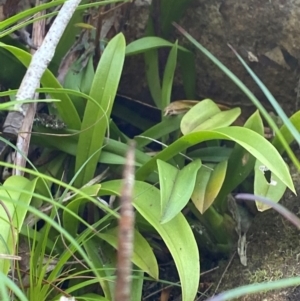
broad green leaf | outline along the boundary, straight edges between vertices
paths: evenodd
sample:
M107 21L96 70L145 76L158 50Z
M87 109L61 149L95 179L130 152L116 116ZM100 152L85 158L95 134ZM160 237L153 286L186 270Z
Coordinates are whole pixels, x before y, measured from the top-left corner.
M132 261L135 265L155 279L158 279L158 265L154 254L148 242L139 232L135 230L134 233L134 248L133 252ZM114 228L107 231L99 233L98 236L107 242L116 249L118 245L118 228Z
M221 111L217 105L212 100L208 99L204 99L195 105L193 105L183 117L180 125L181 131L184 135L189 133L193 131L195 128Z
M260 196L265 197L277 203L282 197L286 189L286 185L283 184L276 176L271 173L269 181L266 179L265 174L268 171L265 165L261 164L257 159L255 166L254 187L254 194ZM262 212L271 208L272 207L260 202L256 202L257 209Z
M241 112L240 108L234 108L232 109L220 112L196 127L193 131L208 130L210 130L225 127L231 125L238 117L241 113Z
M138 53L143 53L149 50L155 49L163 47L173 47L174 44L170 42L159 37L143 37L127 45L126 50L126 56L140 54ZM179 46L178 45L178 49L189 52L188 50L183 47Z
M223 161L216 165L212 164L207 164L201 167L197 174L195 187L191 198L195 206L199 211L202 214L212 205L216 198L223 184L225 177L227 166L227 161Z
M236 144L230 157L228 163L228 165L225 179L220 192L216 200L216 204L221 212L227 211L227 195L233 191L236 187L244 181L253 170L255 163L255 158L244 148L240 145ZM244 125L244 127L250 129L263 136L264 131L263 123L258 110L250 116Z
M78 144L75 170L78 171L85 162L89 159L89 161L85 166L76 179L75 186L80 187L89 181L93 176L101 153L101 149L103 146L108 123L123 67L125 55L125 40L124 35L121 33L117 35L109 42L102 55L95 74L94 80L91 87L90 96L94 98L102 108L102 110L95 104L91 102L87 102L81 129L84 131L80 133Z
M20 176L10 176L4 183L0 188L0 196L1 200L0 213L0 237L0 254L14 255L19 233L23 224L27 211L28 207L22 206L17 206L13 203L8 201L8 199L17 200L23 204L28 206L30 204L37 180L37 178L30 182L27 178ZM7 275L11 264L11 259L0 259L0 270L3 274ZM15 191L14 187L25 190L29 193L20 193L19 191Z
M170 164L160 160L157 160L158 169L159 175L160 191L161 197L161 223L163 224L169 221L177 215L186 205L190 199L194 188L197 172L201 166L201 162L199 159L192 162L187 165L181 170L179 170Z
M139 181L145 179L150 173L156 169L156 161L159 159L166 161L170 159L182 151L201 142L218 139L231 140L242 146L244 148L251 154L259 160L273 172L291 191L295 192L295 188L288 169L284 161L274 146L263 137L252 130L241 127L234 126L210 131L202 131L193 133L186 135L179 139L155 156L140 168L136 173L136 177Z
M203 130L210 130L225 127L231 125L237 118L241 112L240 108L236 108L229 110L225 111L221 111L215 103L209 99L204 99L206 100L201 101L189 110L183 117L181 123L181 130L184 135L189 134L187 133Z
M160 107L158 108L162 109L166 107L170 104L171 100L171 95L173 84L173 80L177 61L178 41L176 41L172 47L167 60L166 66L164 72L162 86L162 93ZM163 115L163 110L162 113Z
M61 99L61 102L57 102L56 105L59 115L67 126L72 129L80 129L81 122L77 112L69 96L65 93L55 93L55 97ZM31 55L27 52L18 48L0 43L0 47L1 47L11 52L25 67L29 66L31 59ZM41 79L41 82L44 87L61 88L62 87L53 74L47 69L46 70Z
M172 255L178 271L182 289L182 301L193 301L196 295L198 289L200 273L199 254L198 248L192 231L184 216L180 213L170 221L164 224L161 224L159 219L160 213L160 192L156 187L152 186L145 182L136 181L134 191L134 200L133 205L137 210L156 230L164 241L169 250ZM100 193L103 195L107 195L111 194L120 195L122 181L118 180L103 183Z

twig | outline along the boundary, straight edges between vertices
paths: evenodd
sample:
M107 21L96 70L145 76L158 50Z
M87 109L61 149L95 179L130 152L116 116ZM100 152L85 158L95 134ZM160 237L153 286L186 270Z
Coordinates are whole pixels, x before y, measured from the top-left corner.
M220 279L215 290L213 295L215 295L217 292L222 281L224 277L227 272L227 271L231 264L234 257L235 257L236 253L236 250L231 257L223 273L222 274Z
M115 290L115 301L130 301L131 281L132 265L131 261L133 250L134 228L134 210L132 204L134 181L135 145L132 140L129 145L123 176L123 184L121 198L121 203L119 225L118 242L117 265L117 274Z

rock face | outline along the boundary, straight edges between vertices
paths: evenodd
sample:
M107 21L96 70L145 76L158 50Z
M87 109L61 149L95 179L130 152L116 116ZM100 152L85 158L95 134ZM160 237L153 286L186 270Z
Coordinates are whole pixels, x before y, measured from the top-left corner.
M299 74L300 44L299 38L300 34L300 0L194 0L179 23L187 31L242 80L253 93L268 106L268 102L261 91L248 74L229 48L226 43L231 44L246 61L251 68L264 83L289 115L298 109L298 103L300 99ZM180 43L193 50L196 55L197 81L197 94L200 98L209 97L219 102L233 105L242 103L246 105L252 102L215 66L198 51L182 38L180 38ZM132 96L133 86L138 88L138 97L146 100L149 96L143 74L143 60L135 59L129 60L121 89L122 93ZM178 79L174 85L173 99L179 99L183 97L181 84ZM136 28L140 31L135 35L140 37L141 23L135 25L130 21L131 25L128 29L128 41L132 40L136 33L130 32ZM139 6L131 17L130 20L136 15L139 20L146 20L140 15L147 13L144 7L142 14Z

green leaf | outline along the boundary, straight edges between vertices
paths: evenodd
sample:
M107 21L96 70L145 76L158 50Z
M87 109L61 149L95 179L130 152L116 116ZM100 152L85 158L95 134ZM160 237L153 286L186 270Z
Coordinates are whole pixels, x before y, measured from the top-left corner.
M216 165L212 164L206 164L206 166L202 166L198 171L196 179L196 183L191 198L195 206L199 211L202 214L212 205L216 198L223 184L225 177L227 166L227 161L223 161Z
M189 200L192 194L194 187L196 179L197 172L201 166L201 161L198 159L185 166L182 170L179 170L173 166L161 160L157 160L158 169L159 175L160 191L161 197L161 223L163 224L169 221L173 218L185 207Z
M286 125L283 125L280 129L280 131L287 142L289 144L290 144L295 140L293 134L291 133ZM300 132L300 111L298 111L290 117L290 120L291 122L298 131ZM276 135L273 140L272 143L278 150L281 153L283 153L285 149L280 140L278 136Z
M127 45L126 50L126 56L134 55L146 52L147 51L153 49L157 49L163 47L172 47L175 45L174 44L166 40L159 37L143 37ZM189 52L186 48L179 46L177 48L183 51Z
M171 95L173 84L173 80L177 61L177 57L178 41L176 41L172 47L168 57L163 77L162 89L162 93L160 107L158 108L163 109L165 108L170 104L171 100Z
M288 169L284 161L278 152L273 146L273 145L260 135L249 129L240 127L234 126L210 131L202 131L189 134L179 139L155 156L140 168L136 173L136 177L138 180L145 179L156 167L156 161L159 159L166 161L170 159L182 151L201 142L218 139L231 140L237 143L247 150L251 154L259 160L273 172L291 191L295 192L295 188Z
M147 51L146 51L144 55L147 83L153 100L156 106L159 108L161 107L161 85L160 81L159 64L158 53L157 49L151 49Z
M217 105L211 99L206 99L201 101L191 108L183 117L181 123L181 130L184 135L189 133L198 131L203 130L210 130L227 126L231 125L237 118L241 112L240 108L236 108L229 110L225 111L221 111Z
M17 240L18 242L18 234L20 231L27 213L28 207L31 201L37 180L37 178L30 182L27 178L20 176L10 176L4 183L0 188L0 197L1 201L0 212L0 227L1 231L0 248L0 254L4 254L13 255L15 251ZM7 259L0 259L0 270L3 274L7 275L11 264L11 260ZM17 200L26 206L21 206L17 207L14 203L7 201L10 199ZM18 189L24 189L29 193L20 192L14 190L14 187L18 187Z
M180 213L167 223L161 224L159 219L160 213L160 193L157 188L148 184L148 183L136 181L135 184L133 205L137 210L156 230L164 241L174 259L179 275L182 288L182 301L193 301L196 295L198 289L200 273L199 258L199 251L194 236L190 227L184 216ZM113 194L120 195L122 181L118 180L103 183L100 193L103 195Z
M56 106L60 116L65 124L72 129L80 129L81 121L77 112L69 96L65 93L57 93L54 95L62 101L58 103L57 101ZM18 48L0 43L0 47L1 47L11 52L24 66L28 67L30 63L31 59L31 55L29 53ZM46 70L41 79L41 82L44 87L61 88L62 87L53 74L47 69ZM51 97L54 98L51 94L50 92Z
M83 243L84 247L89 258L94 264L97 269L100 276L99 279L100 284L105 296L109 300L113 300L112 295L113 297L114 291L114 283L111 281L109 281L109 277L114 273L114 267L109 260L111 256L111 252L107 252L106 254L102 254L99 251L99 239L95 237L91 238L93 239L85 240ZM103 251L102 247L100 251Z
M139 232L135 230L134 233L134 248L133 252L132 261L135 265L155 279L158 279L158 265L156 259L152 250L148 242ZM116 249L118 245L118 228L114 228L107 231L99 233L98 236L104 240Z
M80 169L85 162L89 159L89 161L85 166L76 179L75 186L80 187L89 181L93 176L101 153L101 149L104 143L105 135L108 126L108 122L119 83L124 62L125 54L125 39L122 33L115 36L108 44L103 53L97 68L90 92L90 96L94 98L102 108L102 110L95 104L91 102L87 102L81 129L84 131L80 133L79 137L76 160L76 172Z
M183 84L185 92L186 99L196 99L196 68L195 57L193 53L189 52L179 51L178 54L178 60L180 68L182 75Z
M153 141L158 139L175 131L179 129L180 123L182 117L178 115L176 116L164 119L164 120L150 128L144 132L134 138L137 143L139 147L141 147L145 146ZM146 137L150 139L143 138Z
M228 165L225 179L220 192L217 198L216 203L222 213L228 209L227 203L227 195L233 191L236 187L244 181L253 170L256 161L254 157L244 148L240 145L236 144L230 157L228 163ZM263 123L258 110L250 116L244 125L244 127L250 129L263 136L264 131Z
M265 197L271 200L276 203L281 199L286 189L286 185L285 185L272 173L271 173L269 181L266 179L265 174L268 171L265 165L261 164L257 159L255 166L254 189L254 194L260 196ZM262 212L271 208L272 207L260 202L256 202L257 209Z
M70 210L70 211L64 209L63 214L63 224L64 228L68 233L74 237L76 237L78 233L78 228L80 224L80 222L77 218L80 206L84 205L85 203L89 202L87 198L80 196L76 196L78 197L75 197L70 201L66 207ZM84 187L79 190L88 195L94 197L98 195L101 185L99 184L95 184L95 185ZM73 214L69 213L72 212Z

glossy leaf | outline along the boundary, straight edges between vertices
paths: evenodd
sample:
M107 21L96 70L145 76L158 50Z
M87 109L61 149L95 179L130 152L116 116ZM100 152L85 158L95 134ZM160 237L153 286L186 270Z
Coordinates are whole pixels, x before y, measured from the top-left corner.
M139 169L136 173L136 177L138 180L145 179L150 173L156 169L155 162L159 159L166 161L170 159L182 151L201 142L218 139L231 140L242 146L244 148L251 154L259 160L265 165L290 189L295 193L295 188L288 169L284 161L278 152L273 146L273 145L260 135L251 130L241 127L234 126L210 131L202 131L189 134L182 137L156 155ZM259 149L256 147L259 145Z
M206 99L192 105L191 107L183 117L181 121L181 126L180 124L181 131L184 135L189 133L193 131L195 128L209 119L213 116L217 114L221 111L217 105L213 101L209 99Z
M209 130L223 127L231 125L237 118L240 115L241 111L238 107L230 110L225 111L221 111L218 106L211 99L206 99L201 101L191 108L183 117L181 123L181 130L184 135L189 133L198 131L203 130Z
M216 165L212 164L207 164L201 167L197 174L195 187L191 198L195 206L199 211L202 214L212 205L218 194L223 184L225 177L227 165L227 161L223 161Z
M175 167L161 160L157 160L158 169L159 175L160 191L161 199L161 223L163 224L169 221L177 215L186 205L190 199L193 191L196 179L197 172L201 166L201 162L199 159L192 162L187 165L181 170L179 170Z
M135 184L133 205L137 210L156 230L164 241L174 259L178 272L182 289L182 301L193 301L196 295L198 289L200 273L199 260L199 251L194 236L190 227L184 216L180 213L177 215L170 221L164 224L161 224L159 219L160 213L160 192L156 187L152 186L145 182L136 181ZM102 183L101 194L103 195L107 195L111 194L120 195L122 181L119 180Z
M285 185L272 173L267 170L266 166L262 164L257 160L255 165L254 188L254 194L260 196L265 197L271 200L276 203L281 199L286 189L286 185ZM256 202L257 209L262 212L271 208L271 206L260 202ZM270 174L270 178L266 180L266 174L268 171Z
M226 175L225 179L220 192L217 198L216 203L222 213L227 210L227 195L233 191L236 187L244 181L253 170L256 161L254 156L250 154L247 150L240 145L236 144L229 159L228 164ZM258 111L257 111L252 115L250 116L244 125L244 127L250 129L263 136L264 132L263 122Z
M132 261L135 265L155 279L158 279L158 265L156 259L152 250L148 242L139 232L135 230L134 233L134 248L133 252ZM99 233L98 236L104 240L116 249L118 245L118 228L114 228L107 231Z
M75 170L78 171L87 160L89 160L76 179L75 186L80 187L89 181L93 177L101 152L104 142L105 134L108 127L108 123L123 67L125 55L125 39L123 34L118 34L109 42L102 55L95 74L94 80L91 87L90 96L95 99L102 109L92 102L87 102L81 129L84 131L80 133L79 138L76 159L76 165Z

